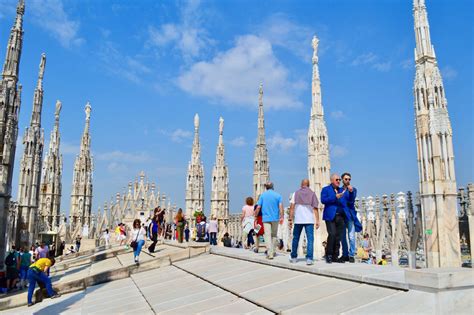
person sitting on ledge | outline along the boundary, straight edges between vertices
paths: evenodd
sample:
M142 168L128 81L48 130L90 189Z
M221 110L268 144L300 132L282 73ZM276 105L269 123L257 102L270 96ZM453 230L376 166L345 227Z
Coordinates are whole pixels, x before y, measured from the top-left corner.
M226 232L223 237L222 240L224 247L232 247L231 239L229 235L230 234Z

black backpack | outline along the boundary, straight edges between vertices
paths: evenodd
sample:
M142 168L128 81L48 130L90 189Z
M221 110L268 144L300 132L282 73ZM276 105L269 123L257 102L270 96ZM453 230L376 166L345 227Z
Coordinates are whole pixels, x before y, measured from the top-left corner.
M10 252L6 258L5 261L5 265L9 267L15 266L16 264L16 255L12 252Z

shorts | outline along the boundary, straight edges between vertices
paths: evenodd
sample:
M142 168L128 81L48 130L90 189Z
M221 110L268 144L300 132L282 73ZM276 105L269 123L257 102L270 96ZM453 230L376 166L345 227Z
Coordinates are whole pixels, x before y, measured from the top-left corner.
M8 267L7 266L6 277L9 280L13 280L18 278L19 276L18 270L16 268L12 268Z

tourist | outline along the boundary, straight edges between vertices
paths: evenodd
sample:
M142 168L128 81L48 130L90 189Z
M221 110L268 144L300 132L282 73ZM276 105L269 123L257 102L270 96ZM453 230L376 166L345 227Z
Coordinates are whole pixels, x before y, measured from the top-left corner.
M121 240L121 235L120 231L121 223L119 223L116 227L114 233L115 231L116 241L116 242L120 242Z
M248 241L248 237L254 227L255 218L254 205L254 201L252 197L247 197L245 201L245 205L242 208L241 220L243 232L242 235L242 240L245 249L249 249Z
M210 221L209 224L209 235L210 245L217 245L217 240L218 226L218 222L216 216L214 216L216 215L212 216Z
M75 242L76 248L76 252L80 252L79 251L81 244L81 236L77 236Z
M110 230L106 229L105 230L102 237L103 237L103 238L105 242L105 246L107 246L108 248L109 244L110 236L109 231Z
M206 221L205 223L206 218L203 216L201 217L197 217L196 222L196 242L205 242L206 240Z
M56 255L56 245L54 242L49 248L48 256L51 257L53 257L53 259Z
M260 238L261 237L263 237L265 231L262 219L262 212L260 211L256 214L257 205L254 205L254 212L256 216L256 218L254 221L255 242L254 252L257 253L259 252Z
M248 234L247 239L245 244L247 249L251 249L253 248L255 243L254 238L255 233L253 227Z
M75 251L74 246L71 245L67 252L66 251L66 255L69 255L75 253L77 252Z
M47 245L45 245L45 242L42 242L40 246L36 248L36 260L40 259L41 258L45 258L49 257L49 249Z
M184 231L184 233L185 241L188 242L189 242L190 234L190 230L188 225L187 223Z
M337 174L332 174L330 178L331 184L323 188L321 192L321 202L325 205L323 215L323 220L325 220L328 234L326 253L326 263L332 263L333 261L342 263L345 261L338 259L340 236L345 226L344 219L345 221L345 207L343 206L341 198L344 196L344 192L340 185L341 177Z
M167 209L164 209L160 211L159 210L158 214L155 213L155 217L157 215L157 221L159 226L158 231L158 237L162 238L163 236L164 217L166 210Z
M20 275L20 287L22 290L25 286L26 288L27 280L27 274L29 266L33 263L32 255L31 254L26 247L25 247L21 249L20 264L20 269L19 267Z
M58 251L58 256L62 256L64 253L65 248L66 244L65 246L65 241L63 241L65 240L61 241Z
M225 248L226 247L232 247L232 240L229 235L230 234L226 232L223 237L222 240L221 240Z
M119 230L120 236L119 241L120 239L120 244L118 245L122 246L125 242L126 238L126 227L124 223L120 223L119 226Z
M313 265L314 228L318 229L320 224L319 219L318 207L319 203L315 193L309 188L309 179L304 179L301 183L301 188L292 195L289 219L290 223L294 222L292 246L290 257L290 263L296 263L297 259L297 252L301 233L304 227L305 230L307 243L306 250L306 265Z
M382 254L382 258L378 263L378 265L387 265L386 255L384 254Z
M31 264L28 270L27 275L29 285L28 290L28 294L27 298L28 306L33 306L32 300L33 294L35 288L36 282L44 284L45 287L49 296L53 299L61 296L52 289L51 279L48 277L50 267L52 267L55 263L55 258L39 258L35 263Z
M141 222L140 219L135 219L133 222L133 227L131 231L130 236L129 243L130 241L130 247L132 247L134 251L134 259L135 263L139 264L139 256L142 248L145 242L146 233L145 228L141 226Z
M186 222L185 218L183 214L183 211L180 207L175 217L176 229L178 242L181 243L183 243L183 238L184 228L186 224Z
M369 264L371 263L370 254L372 249L368 233L365 233L361 242L361 246L362 247L358 248L358 256L361 258L362 262L368 263Z
M355 233L362 231L362 226L357 217L357 213L355 207L355 201L357 194L356 188L351 185L351 174L347 173L343 173L341 176L343 184L343 189L345 192L343 198L344 199L343 204L347 209L346 214L349 214L349 216L345 221L345 227L342 231L340 236L342 248L343 253L341 259L348 262L353 263L355 262L356 248L356 244ZM349 240L349 247L347 241L347 235Z
M272 182L265 183L266 192L262 193L257 203L256 217L262 211L262 219L264 227L264 238L267 249L267 259L273 259L275 255L275 245L278 227L278 223L283 224L283 218L284 214L283 208L282 199L281 195L277 193L273 190L274 186Z
M158 212L155 212L155 214L149 225L148 229L150 237L148 237L152 240L152 244L148 247L148 249L150 253L154 253L157 241L158 241L159 226L158 217Z
M20 257L15 247L15 245L12 245L10 250L4 261L6 268L7 290L11 291L15 288L17 283L19 279L20 261Z

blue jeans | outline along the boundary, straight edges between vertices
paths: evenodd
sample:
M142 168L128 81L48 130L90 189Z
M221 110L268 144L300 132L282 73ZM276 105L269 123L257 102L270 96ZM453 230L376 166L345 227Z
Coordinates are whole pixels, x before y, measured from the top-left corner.
M342 231L341 237L340 235L342 246L343 252L343 256L348 257L354 257L356 253L355 230L354 222L352 220L348 220L346 223L346 229L345 227ZM347 235L348 233L349 243L349 247L348 249L347 239Z
M23 280L27 280L27 275L29 268L29 266L20 266L20 279Z
M28 283L29 283L27 300L29 304L32 303L32 298L34 291L36 283L36 282L40 282L44 283L46 289L49 296L53 296L56 294L52 287L50 278L43 272L37 272L31 269L29 269L27 273Z
M217 245L217 232L211 232L209 233L210 235L210 245Z
M291 254L291 258L297 258L297 253L299 241L302 229L304 228L306 233L307 241L307 248L306 259L310 259L313 260L313 253L314 231L314 224L294 224L293 233L292 247Z
M143 246L144 246L145 242L144 240L140 240L138 241L137 242L137 246L134 250L134 257L138 257L141 251Z

